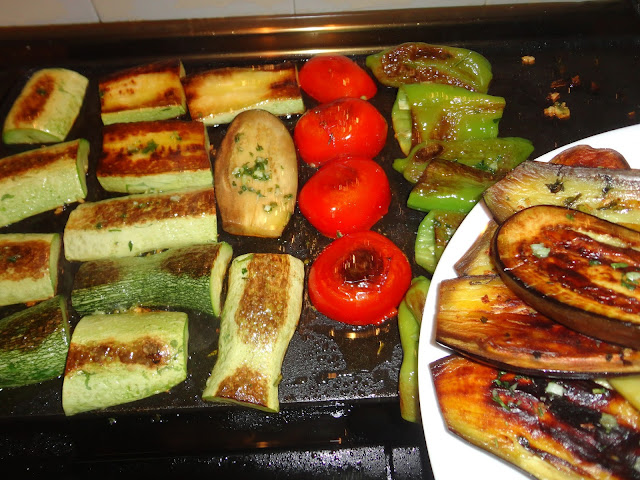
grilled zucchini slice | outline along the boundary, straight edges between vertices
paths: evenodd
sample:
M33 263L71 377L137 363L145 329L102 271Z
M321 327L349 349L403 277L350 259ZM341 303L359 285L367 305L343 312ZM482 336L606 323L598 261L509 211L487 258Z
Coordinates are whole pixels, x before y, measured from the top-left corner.
M13 155L0 160L0 227L9 225L40 213L55 209L84 199L87 195L86 174L88 167L89 141L82 139L44 147Z
M149 307L169 307L175 310L187 309L217 316L220 314L221 294L224 276L232 254L232 247L226 243L222 242L175 248L151 255L84 262L75 276L71 298L74 309L82 315L97 313L111 313L117 310L124 311L138 306Z
M222 315L217 360L203 392L203 399L207 401L235 403L271 412L279 412L278 385L281 379L281 368L283 359L299 320L302 304L304 269L302 261L287 254L256 254L242 255L233 260L229 270L228 291Z
M29 79L13 104L5 120L3 131L3 141L7 144L37 144L61 142L65 140L79 113L83 103L89 79L74 71L61 68L48 68L36 71Z
M104 125L119 123L160 120L176 118L187 113L186 98L182 82L185 75L184 67L181 61L174 59L134 67L116 72L102 78L99 82L99 90L102 121Z
M73 261L86 261L131 256L151 251L195 244L216 242L217 238L217 222L214 187L199 187L160 193L138 194L92 202L83 203L70 213L63 235L66 259Z
M303 113L305 109L297 78L297 68L293 63L287 63L246 67L229 67L211 70L187 76L183 81L189 111L192 119L201 121L206 125L228 124L242 111L259 108L278 116L283 116Z
M199 122L190 122L175 120L164 121L125 123L109 125L103 128L102 154L98 162L96 173L97 178L103 188L108 191L126 193L141 193L173 190L189 187L210 186L214 183L209 156L209 138L205 127Z
M153 312L86 316L79 321L72 334L62 388L62 404L64 412L67 416L139 400L168 390L185 380L187 373L188 343L188 318L185 312Z
M67 304L66 299L61 296L56 296L0 320L0 388L22 386L41 382L61 376L64 372L69 345L69 330Z
M58 282L58 266L61 250L61 244L60 235L56 233L45 234L33 233L9 233L0 235L0 306L44 300L53 297L56 293Z

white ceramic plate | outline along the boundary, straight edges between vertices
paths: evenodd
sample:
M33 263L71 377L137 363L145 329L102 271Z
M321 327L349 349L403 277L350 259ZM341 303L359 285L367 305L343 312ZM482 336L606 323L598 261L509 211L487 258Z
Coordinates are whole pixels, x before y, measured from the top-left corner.
M456 277L453 266L484 230L490 217L484 203L479 203L468 215L457 230L443 254L434 273L426 301L421 330L419 349L419 365L418 369L420 401L423 425L430 459L436 480L459 480L464 479L485 480L513 480L530 478L520 470L492 455L466 442L446 429L436 398L429 366L431 362L449 355L451 351L434 343L434 321L439 284L442 280ZM640 125L634 125L583 139L555 150L538 158L539 161L548 161L558 153L574 145L585 144L595 148L613 148L622 154L633 168L640 168L640 148L638 148L640 135Z

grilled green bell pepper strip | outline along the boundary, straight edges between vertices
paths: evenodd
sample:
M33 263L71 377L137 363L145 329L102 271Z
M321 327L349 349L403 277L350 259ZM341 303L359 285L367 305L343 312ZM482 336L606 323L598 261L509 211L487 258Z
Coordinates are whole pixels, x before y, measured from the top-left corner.
M400 86L392 109L392 123L397 140L403 153L407 156L414 146L427 140L462 140L474 138L496 138L498 134L498 127L506 103L504 98L466 90L461 87L437 84L421 83Z
M446 246L461 223L467 214L457 212L438 210L431 210L424 218L419 225L415 243L415 257L416 263L432 274L433 274L440 258Z
M420 416L418 381L418 352L421 321L427 294L430 284L430 280L423 276L414 278L398 309L398 324L403 354L403 358L400 370L398 392L399 390L400 409L402 418L411 422L419 422Z
M486 189L498 180L496 176L478 169L457 163L439 159L433 159L427 166L419 180L414 186L409 195L407 203L408 207L417 210L427 212L431 210L443 210L468 213L479 200Z
M403 84L426 82L440 83L458 86L470 90L486 93L492 78L492 70L490 62L480 54L468 49L428 44L421 42L409 42L387 49L375 54L369 55L366 59L366 64L378 81L384 85L398 87Z
M491 139L477 139L446 141L428 140L414 147L408 157L397 159L393 162L393 168L402 174L406 180L413 184L417 183L429 162L434 158L438 158L460 163L469 166L497 175L502 176L528 158L535 148L529 140L518 137L503 137Z

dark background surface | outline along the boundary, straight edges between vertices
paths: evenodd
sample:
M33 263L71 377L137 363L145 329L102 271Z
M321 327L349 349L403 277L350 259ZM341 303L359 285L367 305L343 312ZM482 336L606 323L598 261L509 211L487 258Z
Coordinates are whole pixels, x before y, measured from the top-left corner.
M432 478L421 425L409 424L400 418L397 394L397 375L402 356L395 318L379 329L345 327L316 313L306 300L300 324L285 358L280 389L281 412L277 414L206 404L199 398L215 358L208 355L217 345L216 320L191 314L189 377L169 393L111 409L65 418L60 405L61 379L30 387L0 391L0 461L27 474L111 475L215 474L217 478L382 478L405 479ZM500 136L521 136L534 141L534 157L587 136L638 123L640 112L640 19L630 2L596 2L583 4L558 4L419 10L294 17L271 17L57 27L10 28L0 29L0 115L2 119L31 71L44 66L65 66L91 78L84 107L69 138L85 137L91 141L93 166L100 148L100 127L97 81L104 73L162 58L182 58L188 74L214 67L290 60L300 64L314 54L327 51L345 53L363 62L365 55L409 40L468 47L488 57L495 75L488 93L505 97L507 105L500 126ZM387 146L377 159L386 168L394 194L389 215L374 228L392 239L411 257L417 226L424 215L404 208L410 186L391 168L392 160L401 156L390 127ZM235 256L246 251L283 251L311 261L329 240L317 236L298 211L281 239L258 241L229 236L220 229L220 239L231 243ZM4 229L0 232L62 230L68 211L61 215L44 214ZM558 92L572 112L569 120L544 118L550 92ZM372 102L389 120L396 89L381 87ZM89 200L105 197L89 170ZM210 127L211 143L217 147L225 132L225 127ZM67 265L62 289L69 289L75 265ZM310 167L300 166L300 185L314 172ZM1 145L1 157L25 149ZM522 55L535 56L535 65L523 65ZM285 120L292 129L296 118ZM414 265L415 274L426 273Z

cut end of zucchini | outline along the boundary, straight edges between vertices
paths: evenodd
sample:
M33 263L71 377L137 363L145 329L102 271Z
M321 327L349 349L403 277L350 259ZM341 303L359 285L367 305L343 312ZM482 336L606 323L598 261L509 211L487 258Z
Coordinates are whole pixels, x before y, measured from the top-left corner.
M67 416L130 402L168 391L186 378L188 351L188 316L181 312L151 312L88 316L81 319L73 332L67 360L62 392L62 406Z
M61 252L61 244L60 235L56 233L46 234L30 233L26 234L16 233L0 234L0 305L8 305L45 300L54 296L56 292L58 281L58 264Z
M65 140L79 113L83 102L89 79L78 73L70 70L59 68L50 68L37 71L30 78L14 103L5 121L3 131L3 141L8 144L28 144L61 142Z

